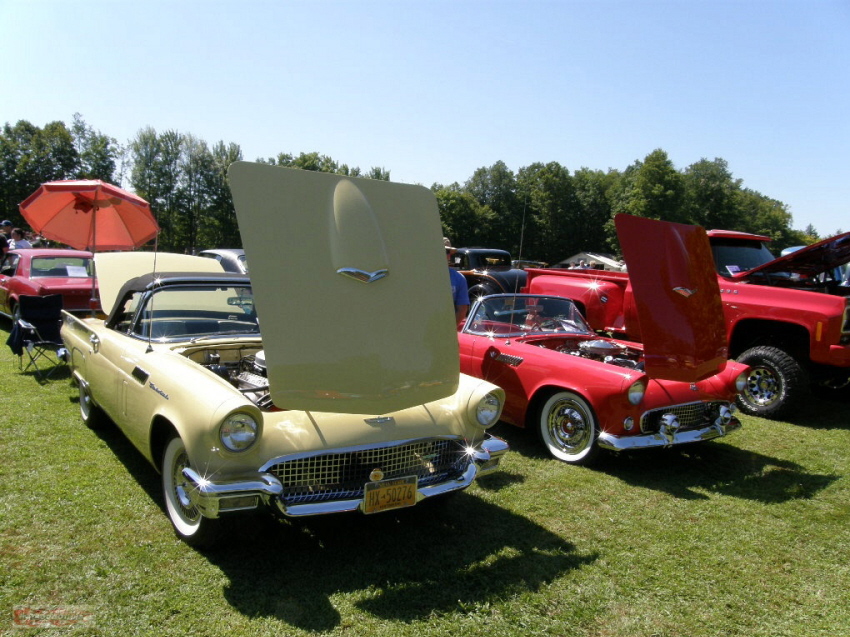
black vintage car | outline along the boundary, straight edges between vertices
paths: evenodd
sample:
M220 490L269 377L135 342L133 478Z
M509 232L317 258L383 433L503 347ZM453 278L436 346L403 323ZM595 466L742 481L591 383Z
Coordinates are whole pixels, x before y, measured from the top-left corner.
M471 301L483 296L500 293L512 293L519 292L526 284L527 275L524 270L513 267L510 253L504 250L484 248L458 248L452 256L450 265L460 271L465 277L469 286L469 293Z

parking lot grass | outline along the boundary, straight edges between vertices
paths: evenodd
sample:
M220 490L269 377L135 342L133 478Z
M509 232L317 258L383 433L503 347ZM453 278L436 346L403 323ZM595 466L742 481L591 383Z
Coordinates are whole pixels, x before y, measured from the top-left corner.
M367 517L358 514L281 523L261 515L236 519L223 549L201 553L176 540L164 511L157 473L114 427L95 433L81 424L75 390L65 372L44 383L18 371L16 360L5 346L0 353L0 610L0 634L56 634L47 621L64 622L63 635L164 635L529 636L797 636L850 634L850 481L850 428L847 395L814 397L811 407L793 423L744 418L744 429L727 439L681 449L603 457L594 468L570 467L547 457L533 434L499 424L496 431L513 445L501 471L441 504ZM0 338L8 334L8 322L0 324Z

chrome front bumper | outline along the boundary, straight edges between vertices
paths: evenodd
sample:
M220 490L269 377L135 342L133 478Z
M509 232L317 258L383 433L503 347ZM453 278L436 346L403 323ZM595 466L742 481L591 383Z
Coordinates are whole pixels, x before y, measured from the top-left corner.
M664 447L704 441L724 436L739 429L741 425L740 421L734 418L727 424L716 423L704 427L679 431L667 430L663 425L658 433L642 434L631 436L618 436L603 432L599 434L598 445L602 448L617 451Z
M190 504L196 507L203 516L217 519L221 513L257 509L261 504L272 506L284 516L297 517L354 511L360 508L363 502L361 498L301 504L286 506L282 498L284 487L278 478L270 473L261 473L219 481L212 481L201 477L196 471L187 467L182 472L188 483L185 487L184 494ZM417 501L467 488L477 478L494 472L498 467L502 456L510 449L504 440L488 434L484 441L469 451L472 461L462 475L455 480L418 488Z

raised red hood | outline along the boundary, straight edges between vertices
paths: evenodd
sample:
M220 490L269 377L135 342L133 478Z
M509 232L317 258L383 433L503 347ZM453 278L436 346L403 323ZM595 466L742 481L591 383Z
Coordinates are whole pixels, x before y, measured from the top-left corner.
M731 278L743 280L759 275L777 273L796 273L811 276L816 276L850 262L850 231L824 240L793 252L750 270L733 275Z
M728 352L720 294L712 254L705 230L701 227L660 221L622 214L615 217L615 223L634 294L641 334L645 349L646 373L653 378L687 382L696 382L724 370L728 356Z

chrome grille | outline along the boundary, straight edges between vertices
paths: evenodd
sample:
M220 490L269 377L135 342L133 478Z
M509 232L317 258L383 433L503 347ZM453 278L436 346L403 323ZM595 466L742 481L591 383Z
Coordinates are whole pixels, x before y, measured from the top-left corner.
M269 467L268 471L272 473L280 480L284 487L283 498L287 505L359 498L363 496L365 482L370 482L370 473L375 469L381 469L385 479L416 475L420 486L437 484L460 477L471 461L461 439L427 439L405 442L397 445L294 457L290 459L284 458Z
M721 406L728 404L720 401L713 402L697 402L671 406L646 412L641 416L641 431L645 433L655 433L659 431L662 416L666 414L672 414L676 416L680 424L680 430L688 430L705 426L713 422L718 417Z

